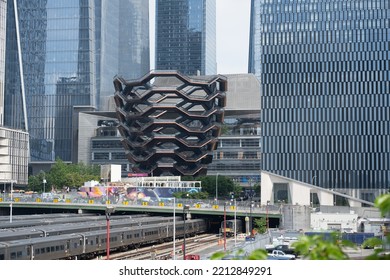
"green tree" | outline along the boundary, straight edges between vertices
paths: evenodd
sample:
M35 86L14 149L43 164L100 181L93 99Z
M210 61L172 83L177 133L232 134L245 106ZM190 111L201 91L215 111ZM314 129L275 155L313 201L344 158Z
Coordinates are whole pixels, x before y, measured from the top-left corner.
M254 226L254 228L259 234L263 234L267 232L267 223L265 218L261 218L257 219L254 219L255 228Z
M209 198L215 198L216 193L218 190L218 199L224 199L229 197L229 193L233 192L238 189L237 188L232 179L226 176L223 176L220 175L216 176L201 176L196 178L190 177L183 177L182 180L185 181L201 181L202 187L202 192L205 192L209 194Z
M325 239L323 235L303 236L299 238L299 241L293 243L292 245L295 249L304 259L321 260L339 260L348 259L348 254L344 253L343 249L349 247L354 248L357 246L349 241L341 240L338 233L332 233L329 238Z
M43 191L43 179L46 179L46 191L50 190L53 186L56 189L61 189L64 187L78 187L82 186L85 182L93 180L99 181L100 177L99 172L100 174L99 166L88 166L83 163L73 164L68 164L59 159L57 159L55 163L48 172L41 172L34 176L29 176L29 189L36 191Z

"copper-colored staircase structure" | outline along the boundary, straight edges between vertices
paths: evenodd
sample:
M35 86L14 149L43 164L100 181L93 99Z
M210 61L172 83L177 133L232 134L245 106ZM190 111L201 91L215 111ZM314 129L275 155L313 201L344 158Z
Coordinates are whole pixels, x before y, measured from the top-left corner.
M122 142L126 151L128 160L133 164L133 172L153 174L155 176L163 175L182 176L198 176L207 174L207 166L212 160L212 151L217 148L217 143L224 117L224 109L226 102L227 78L221 75L188 77L176 71L153 71L137 80L126 80L120 77L114 77L116 112L119 123L118 128L123 138Z

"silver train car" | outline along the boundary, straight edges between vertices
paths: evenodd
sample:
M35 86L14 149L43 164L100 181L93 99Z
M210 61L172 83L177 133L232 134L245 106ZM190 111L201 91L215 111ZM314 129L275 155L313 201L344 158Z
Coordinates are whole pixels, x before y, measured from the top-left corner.
M6 241L26 239L40 237L46 237L56 235L75 233L82 232L94 231L106 228L106 220L99 220L97 221L89 222L89 221L77 223L57 224L32 227L5 229L0 229L0 242ZM153 216L124 216L123 219L110 220L110 228L127 227L142 225L154 224L173 221L173 217ZM178 221L182 220L182 217L176 217L177 222Z
M97 230L88 232L67 234L40 238L34 238L22 240L14 240L6 242L0 242L0 260L38 260L77 259L89 259L106 252L107 242L107 230ZM123 251L138 247L142 245L162 242L171 241L173 237L173 222L164 223L122 228L115 228L110 230L110 251ZM204 219L195 219L185 221L186 232L186 236L191 236L199 233L206 232L208 228L207 223ZM177 221L175 235L176 239L184 236L184 221Z

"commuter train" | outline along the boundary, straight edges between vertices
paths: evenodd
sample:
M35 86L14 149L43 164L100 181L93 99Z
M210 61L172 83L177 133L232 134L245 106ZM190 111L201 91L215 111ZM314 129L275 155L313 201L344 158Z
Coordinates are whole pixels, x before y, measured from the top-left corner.
M225 225L225 221L222 221L221 223L221 227L220 231L222 235L224 235L226 229L226 236L234 236L234 232L237 234L242 232L242 220L238 219L228 219L230 220L226 220L226 227Z
M0 242L6 241L26 239L40 237L46 237L56 235L74 233L92 231L103 229L106 229L107 225L105 220L78 222L78 219L68 219L68 224L61 224L43 225L35 227L16 228L8 229L0 229ZM154 216L147 216L141 215L139 216L123 216L123 219L118 219L110 220L110 228L125 227L129 227L137 225L141 225L154 224L173 221L173 217ZM174 218L178 221L182 220L182 216Z
M48 217L44 217L40 219L34 219L36 218L30 219L31 218L23 219L17 219L11 223L8 221L0 221L1 229L9 228L30 227L34 226L47 225L60 224L80 222L91 221L105 221L106 219L105 215L86 215L82 214L82 215L78 214L77 216L73 215L66 216L62 217L54 217L56 216ZM126 216L118 215L112 215L110 219L113 220L126 218ZM137 214L133 217L138 216Z
M14 240L6 242L0 242L0 260L44 260L67 259L89 259L106 252L107 242L107 230L98 230L96 231L84 232L19 240ZM114 228L110 230L110 251L123 251L136 248L142 245L170 241L174 238L179 238L184 236L184 221L175 221L176 225L175 237L173 234L173 222L137 226L121 228ZM185 221L185 230L186 236L192 236L196 234L206 232L208 228L207 223L204 219L195 219Z

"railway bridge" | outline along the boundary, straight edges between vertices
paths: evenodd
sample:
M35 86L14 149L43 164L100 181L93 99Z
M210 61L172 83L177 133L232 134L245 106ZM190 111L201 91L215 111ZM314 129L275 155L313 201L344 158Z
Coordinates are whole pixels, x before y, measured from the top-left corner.
M60 213L68 212L69 213L99 213L104 214L109 207L116 214L127 214L132 213L137 214L142 213L146 213L154 215L190 215L195 218L200 217L216 221L221 221L225 218L230 220L235 218L248 221L260 218L266 218L270 227L278 227L283 214L279 206L271 205L260 205L257 203L245 201L240 202L224 201L210 204L203 201L180 200L173 202L163 202L149 203L145 202L131 203L115 203L108 201L105 203L97 203L90 201L79 203L71 201L60 201L56 200L50 201L3 201L0 202L0 216L23 214Z

